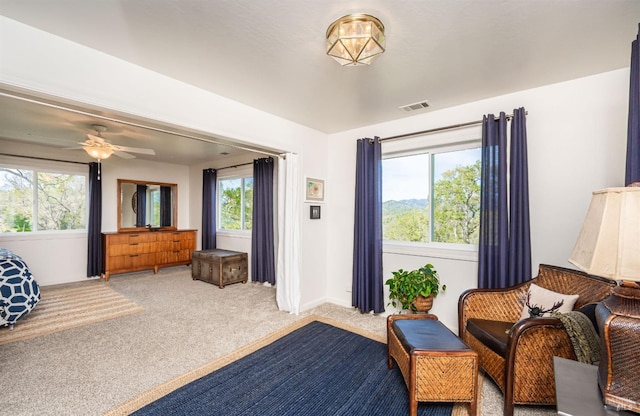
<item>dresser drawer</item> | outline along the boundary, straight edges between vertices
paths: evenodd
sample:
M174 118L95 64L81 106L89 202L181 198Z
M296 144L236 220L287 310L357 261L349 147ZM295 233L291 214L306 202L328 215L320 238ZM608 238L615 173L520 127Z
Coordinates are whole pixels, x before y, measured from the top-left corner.
M143 242L141 243L115 244L111 245L109 252L109 256L117 256L127 254L143 254L156 252L158 250L156 248L158 243L154 242L150 243Z
M156 274L160 267L187 265L191 263L191 254L195 248L195 240L196 230L162 230L158 231L144 231L129 233L103 233L104 267L104 276L108 282L110 274L124 273L152 269Z
M146 243L153 242L157 241L157 235L154 233L144 232L146 233L124 233L108 235L107 239L108 239L109 244L127 244Z
M156 253L145 253L141 254L130 254L114 256L109 256L109 267L116 272L119 270L135 270L143 268L152 268L156 263Z

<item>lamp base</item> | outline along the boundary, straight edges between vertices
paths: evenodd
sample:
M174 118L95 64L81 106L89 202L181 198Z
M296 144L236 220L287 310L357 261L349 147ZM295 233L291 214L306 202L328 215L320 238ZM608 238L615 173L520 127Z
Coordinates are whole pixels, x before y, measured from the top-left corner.
M628 282L624 281L614 289L611 295L599 304L596 309L596 318L601 336L601 356L598 372L598 382L605 404L616 408L640 412L640 286L635 282Z

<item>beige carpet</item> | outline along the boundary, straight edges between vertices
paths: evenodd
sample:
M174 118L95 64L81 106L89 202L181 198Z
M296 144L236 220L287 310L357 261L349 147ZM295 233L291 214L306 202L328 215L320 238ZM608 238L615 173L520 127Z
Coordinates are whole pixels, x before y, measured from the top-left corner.
M126 416L174 391L185 385L213 372L268 345L288 334L314 321L323 322L334 326L386 344L386 337L378 335L362 329L330 318L317 315L309 315L279 330L249 344L227 355L214 360L194 370L188 372L156 387L126 402L107 412L102 416ZM455 403L452 412L452 416L467 416L469 413L467 404ZM479 376L479 388L482 389L483 377ZM478 408L481 408L481 397L479 397Z
M215 360L152 389L104 414L104 416L117 416L128 415L187 384L215 371L270 344L288 334L314 321L318 321L326 323L386 344L386 339L383 337L344 323L328 318L317 315L310 315L291 324L286 327L247 345L227 355Z
M151 271L111 276L110 281L88 281L66 285L72 287L103 286L113 290L144 308L144 312L100 322L0 346L0 414L15 416L56 416L63 415L100 416L144 394L219 359L223 360L242 351L247 346L313 315L329 318L377 335L383 339L386 335L386 316L363 314L354 309L326 303L297 315L277 311L275 289L254 283L228 285L223 289L191 278L190 267L179 266L160 270L156 276ZM489 416L502 415L502 395L492 381L483 380L478 415ZM554 408L516 406L516 416L549 416L557 414Z
M14 328L6 327L0 328L0 345L26 340L61 331L132 314L142 312L143 308L110 288L102 282L92 281L84 285L64 285L41 288L41 300L31 312L15 323Z

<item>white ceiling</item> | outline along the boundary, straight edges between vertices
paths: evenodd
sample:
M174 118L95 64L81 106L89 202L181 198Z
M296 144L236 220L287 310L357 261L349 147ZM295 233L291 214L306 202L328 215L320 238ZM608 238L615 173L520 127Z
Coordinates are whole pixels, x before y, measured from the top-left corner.
M0 0L0 14L10 18L264 111L327 133L332 133L409 116L526 89L630 66L630 42L636 37L640 20L640 1L636 0L394 0L346 1L338 0L180 0ZM325 54L325 31L332 21L351 12L369 13L379 18L386 27L387 51L369 67L342 67ZM29 136L27 129L38 129L33 118L25 117L28 127L12 124L13 133L3 128L9 121L0 117L0 135L14 134L22 128L22 138ZM425 100L430 101L430 109L407 113L397 107ZM2 99L3 112L14 105L14 101ZM74 120L86 130L91 120ZM146 129L139 134L157 134ZM135 146L134 141L123 144Z

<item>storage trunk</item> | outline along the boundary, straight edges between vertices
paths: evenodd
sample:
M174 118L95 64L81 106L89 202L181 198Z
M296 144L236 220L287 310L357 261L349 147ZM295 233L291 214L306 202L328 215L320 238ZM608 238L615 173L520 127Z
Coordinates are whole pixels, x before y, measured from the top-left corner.
M213 250L194 251L192 255L192 278L215 284L222 288L226 285L239 282L246 283L248 278L247 253L226 250L212 249Z

